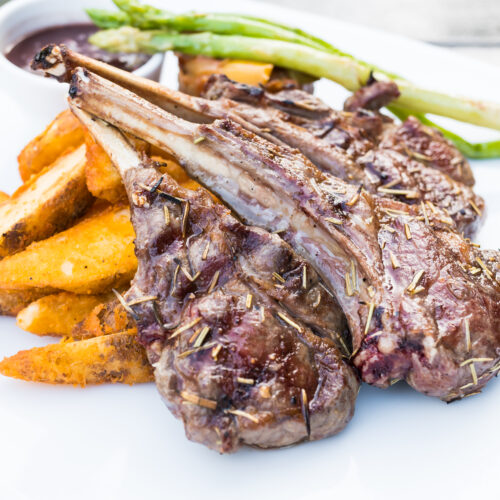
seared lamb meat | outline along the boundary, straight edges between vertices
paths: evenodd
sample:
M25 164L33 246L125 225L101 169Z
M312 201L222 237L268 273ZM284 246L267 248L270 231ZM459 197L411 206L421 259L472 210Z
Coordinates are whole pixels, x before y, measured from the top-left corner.
M379 111L382 107L386 106L401 95L400 94L396 83L392 81L377 81L373 79L353 94L344 102L344 110L350 112L354 112L362 109L366 110Z
M478 392L500 368L500 287L496 277L497 253L491 254L485 262L482 253L449 227L447 216L439 209L422 204L412 206L371 194L319 170L296 150L273 145L228 120L217 121L210 125L196 125L177 118L129 92L83 70L77 70L70 90L74 104L158 146L171 150L191 174L213 191L247 222L281 234L299 253L305 257L328 284L346 315L353 338L355 352L354 361L366 382L383 388L402 378L419 391L448 401Z
M244 120L262 128L268 128L283 142L298 149L321 169L349 182L363 185L369 192L381 194L410 204L429 202L445 210L455 222L459 231L464 231L466 235L472 236L478 228L484 205L483 200L474 193L470 186L474 183L470 166L457 149L438 132L422 125L414 118L410 118L400 125L395 125L388 117L376 112L378 106L389 103L397 94L394 84L376 82L358 91L345 103L350 112L337 112L328 107L319 99L297 90L274 94L233 82L221 75L212 75L207 84L205 97L213 99L229 99L253 105L254 109L246 107L239 108L237 112ZM267 115L255 112L255 106L267 111Z
M273 108L287 112L289 120L304 128L315 132L316 136L326 139L330 143L346 151L350 159L355 159L378 145L384 148L394 149L429 166L436 168L457 181L469 186L474 184L473 174L467 161L450 141L446 140L440 132L422 124L412 116L398 126L388 117L377 112L382 106L387 105L399 95L394 82L379 82L375 81L359 90L346 100L344 107L346 112L339 112L330 108L318 98L297 90L292 93L282 92L273 94L250 86L233 82L221 75L213 75L208 81L204 95L210 99L218 99L222 98L242 102L263 108Z
M164 109L190 121L207 124L217 118L229 118L239 123L249 130L279 145L287 144L298 149L320 168L349 182L364 186L368 191L411 204L419 204L424 201L445 209L456 224L459 231L464 231L467 236L472 236L479 225L484 203L469 187L459 181L472 174L466 161L455 148L436 132L429 147L424 147L425 141L418 142L419 146L410 141L408 147L404 146L405 154L382 147L399 128L388 118L376 112L362 109L347 113L334 111L317 98L297 89L285 90L274 93L258 88L232 82L222 75L214 75L208 80L207 97L219 99L213 101L192 97L169 89L72 52L63 47L49 46L35 58L34 67L44 69L52 75L66 80L74 66L82 65L131 90ZM370 96L352 100L351 107L361 103L371 107L388 101L394 94L394 88L374 83L379 89ZM411 148L419 148L429 154L435 154L432 160ZM405 133L401 137L412 137Z
M315 271L280 238L263 230L243 225L223 205L215 203L205 190L192 191L182 188L169 176L159 174L147 160L142 160L117 130L74 110L110 155L122 174L129 198L136 237L135 245L139 264L137 273L125 298L137 323L139 337L154 368L157 386L172 413L183 420L188 437L221 452L232 452L243 444L264 447L286 446L309 439L316 440L339 432L351 418L359 385L354 369L348 365L332 338L346 348L340 335L345 328L343 315L336 302L321 284Z

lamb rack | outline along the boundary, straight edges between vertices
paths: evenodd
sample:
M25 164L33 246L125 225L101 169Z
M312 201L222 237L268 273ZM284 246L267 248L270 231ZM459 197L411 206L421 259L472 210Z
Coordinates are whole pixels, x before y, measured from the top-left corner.
M242 224L204 190L192 191L182 188L168 175L160 175L149 160L141 157L117 130L73 107L75 113L108 153L120 171L129 197L139 266L130 290L121 300L137 323L139 340L146 348L159 390L172 413L183 420L188 438L221 452L233 452L243 444L267 448L293 444L301 441L319 439L339 432L351 418L359 386L356 372L345 360L349 347L343 337L345 321L339 306L321 283L316 272L275 234Z
M134 92L167 111L196 123L209 123L216 119L229 118L256 134L278 145L288 145L298 149L319 168L370 192L409 204L426 203L431 211L435 205L444 210L449 223L467 236L473 236L479 226L484 208L484 201L474 193L471 187L474 181L469 165L456 148L438 133L411 118L399 126L376 110L377 106L388 103L398 92L393 86L378 82L363 90L347 103L348 112L334 111L317 98L297 89L272 93L259 88L234 83L221 75L211 76L206 91L207 99L189 96L91 59L59 46L47 46L36 57L32 66L65 81L69 81L72 69L82 66Z
M230 120L222 120L200 125L178 118L132 93L83 69L74 72L70 93L73 105L85 110L144 140L173 152L189 172L222 199L246 222L273 231L279 231L282 237L315 268L336 298L346 316L353 339L353 362L359 369L364 381L383 388L403 378L420 392L449 401L476 393L500 370L500 291L497 252L483 252L450 227L445 213L436 207L406 204L372 194L321 171L296 150L270 143Z

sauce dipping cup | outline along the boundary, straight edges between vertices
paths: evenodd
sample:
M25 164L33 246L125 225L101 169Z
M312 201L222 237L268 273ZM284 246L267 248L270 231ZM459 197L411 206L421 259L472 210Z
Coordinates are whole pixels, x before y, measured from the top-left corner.
M18 106L30 112L36 122L41 118L40 130L44 128L50 119L67 107L66 98L68 90L68 85L24 70L9 61L4 54L10 47L29 35L44 28L69 24L91 22L83 9L91 7L114 9L111 1L103 0L13 0L0 7L0 75L1 85L16 102ZM156 54L134 72L138 75L155 80L159 78L164 54Z

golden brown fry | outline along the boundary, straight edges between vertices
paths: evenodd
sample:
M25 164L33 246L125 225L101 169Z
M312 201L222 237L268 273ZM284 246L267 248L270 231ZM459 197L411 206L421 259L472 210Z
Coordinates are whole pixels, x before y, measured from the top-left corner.
M31 243L48 237L70 226L85 210L92 203L92 197L86 186L85 177L85 146L84 145L58 158L53 165L45 168L39 173L33 176L13 194L11 198L0 204L0 258L20 251Z
M24 380L57 384L71 384L84 386L90 384L99 384L109 382L130 384L148 382L153 380L152 369L147 359L144 349L135 341L135 334L128 332L122 332L114 334L80 341L63 340L59 343L23 351L4 359L0 364L0 371L3 375Z
M88 132L85 132L85 140L87 161L85 169L86 180L88 189L95 197L103 199L113 203L126 198L126 193L120 175L107 154Z
M136 328L135 323L132 318L128 315L124 308L115 297L115 298L96 306L84 320L75 325L71 333L71 337L77 339L91 338L98 336L107 335L121 331L127 330L136 332Z
M27 181L34 174L38 173L45 167L52 164L56 159L64 153L79 146L83 143L83 128L80 123L69 110L65 110L57 116L45 130L28 144L18 156L19 170L22 180Z
M1 191L0 192L0 203L4 203L2 202L6 201L11 198L10 197L9 195Z
M37 289L15 290L4 290L0 289L0 315L15 316L24 308L28 306L32 302L47 294L44 290Z
M113 287L121 286L129 282L135 272L137 265L133 242L135 235L129 219L130 215L128 207L117 205L108 208L96 215L82 219L78 224L45 240L31 244L26 250L0 260L0 290L14 291L36 289L46 294L58 291L67 291L80 294L93 294L107 292Z
M71 336L72 329L89 315L95 307L106 301L110 300L114 294L88 295L79 295L66 292L48 295L37 300L31 303L17 314L17 325L21 328L29 332L39 335L52 335ZM126 330L122 328L114 332Z

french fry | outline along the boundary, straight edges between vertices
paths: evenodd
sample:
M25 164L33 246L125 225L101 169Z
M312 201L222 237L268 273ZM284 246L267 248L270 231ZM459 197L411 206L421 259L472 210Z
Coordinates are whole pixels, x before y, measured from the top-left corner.
M120 200L126 199L126 193L120 175L107 154L88 132L85 132L86 155L87 159L85 170L86 180L88 189L95 197L106 200L112 203L116 203Z
M0 289L0 315L15 316L24 308L28 306L32 302L37 300L47 294L43 290L37 289L15 290L4 290Z
M3 375L28 381L44 382L54 384L70 384L84 386L90 384L114 383L118 382L128 384L148 382L153 380L153 373L143 348L136 342L134 333L122 332L80 341L64 340L59 343L22 351L0 362L0 371Z
M45 167L52 164L56 159L64 153L79 146L83 143L83 128L80 123L69 110L65 110L56 117L43 132L31 141L22 151L18 156L19 170L23 182L27 181L32 175L38 173Z
M80 216L93 200L86 186L85 175L85 146L82 145L76 149L60 157L50 166L35 174L6 201L0 204L0 258L20 251L31 243L48 237L70 226L76 218Z
M117 332L126 330L135 332L136 328L135 324L118 300L115 298L98 305L79 323L74 326L71 332L71 337L77 339L82 339L111 334Z
M10 196L7 194L1 191L0 192L0 204L10 199Z
M93 294L107 292L113 287L121 286L129 282L134 275L137 265L133 242L135 235L129 218L130 214L127 206L117 205L108 208L98 214L83 219L74 226L45 240L33 243L23 251L0 260L0 290L17 291L36 289L45 294L64 291L80 294Z
M96 306L111 299L114 294L90 295L79 295L66 292L60 292L62 293L47 295L31 303L25 308L20 311L17 316L17 325L24 330L39 335L50 335L71 336L72 329L88 316ZM126 330L122 328L113 332Z

